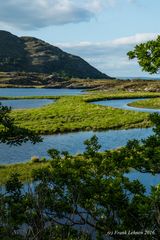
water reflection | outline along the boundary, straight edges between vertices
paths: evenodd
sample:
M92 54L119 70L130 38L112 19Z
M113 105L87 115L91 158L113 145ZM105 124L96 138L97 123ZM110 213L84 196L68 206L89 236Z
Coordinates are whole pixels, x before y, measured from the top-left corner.
M91 138L95 134L99 137L99 141L102 146L101 150L112 149L123 146L131 139L139 139L146 138L152 134L152 128L146 129L140 129L118 130L113 130L98 132L88 131L90 132L78 132L62 134L57 134L48 136L44 136L44 142L33 145L28 142L20 146L16 146L10 147L4 144L0 144L0 164L8 164L28 161L32 156L47 157L47 150L51 148L55 148L61 151L68 151L72 154L82 153L85 150L83 142L87 139Z
M141 112L147 112L151 113L156 112L160 112L160 110L159 109L155 109L141 108L134 107L128 106L128 104L134 102L142 100L145 100L141 98L138 98L134 99L120 99L108 100L96 101L91 103L96 104L104 106L108 106L112 107L117 108L128 110L136 111Z

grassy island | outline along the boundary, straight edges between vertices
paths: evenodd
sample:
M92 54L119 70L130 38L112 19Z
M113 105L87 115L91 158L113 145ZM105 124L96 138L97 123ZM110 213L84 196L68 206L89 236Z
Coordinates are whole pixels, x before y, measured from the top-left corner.
M116 129L125 129L139 127L149 127L151 124L148 118L149 113L144 113L119 109L114 108L110 107L93 104L90 102L106 99L116 99L148 97L154 98L155 97L159 97L160 93L148 93L144 92L130 93L124 92L118 93L103 92L93 92L89 94L78 96L68 96L56 97L52 96L48 97L24 97L25 99L36 98L44 98L57 99L53 104L46 105L38 108L21 110L12 110L11 117L15 118L15 123L19 126L33 130L40 134L48 134L69 132L83 130L85 131L90 130L97 131L95 130ZM20 98L13 98L16 99L23 99L22 97Z

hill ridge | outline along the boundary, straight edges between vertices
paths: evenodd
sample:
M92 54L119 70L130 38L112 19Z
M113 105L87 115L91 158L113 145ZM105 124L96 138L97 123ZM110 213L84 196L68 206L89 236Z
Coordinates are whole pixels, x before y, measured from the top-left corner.
M57 47L50 44L44 41L34 37L26 36L19 37L9 32L0 29L0 71L3 72L17 72L15 71L24 72L49 73L50 74L55 73L61 76L83 78L106 79L112 78L101 72L92 66L87 62L80 57L66 52Z

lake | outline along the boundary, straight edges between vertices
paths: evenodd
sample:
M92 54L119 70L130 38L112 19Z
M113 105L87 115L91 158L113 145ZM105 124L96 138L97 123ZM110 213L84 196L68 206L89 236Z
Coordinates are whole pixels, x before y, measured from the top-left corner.
M34 145L29 142L22 144L22 146L13 146L11 147L5 144L0 144L0 164L11 164L21 162L25 162L31 159L32 156L47 157L47 150L51 148L55 148L61 151L68 151L72 154L82 153L85 149L83 142L87 139L91 138L95 133L99 139L99 141L102 146L101 150L112 149L123 146L131 139L139 139L146 138L152 134L152 128L146 129L139 129L117 130L113 130L98 132L89 131L87 132L77 132L51 135L47 136L43 136L43 142L38 144Z
M160 174L153 175L149 173L143 173L136 171L132 171L127 174L124 175L129 178L131 181L135 180L139 180L141 184L143 184L144 185L146 189L146 192L148 195L151 191L151 186L156 186L154 185L160 184Z
M71 95L79 95L85 93L80 89L49 89L31 88L0 88L0 97L12 97L31 96L52 96ZM56 100L46 99L21 99L19 100L0 100L1 103L6 106L10 106L14 109L34 108L43 106L44 105L51 103L52 103Z
M41 107L41 106L49 104L55 102L55 100L47 99L20 99L16 100L0 100L1 104L5 106L11 107L13 109L17 109L34 108Z
M54 89L48 88L50 89L42 88L0 88L0 96L2 97L6 96L10 97L21 96L53 96L70 95L77 95L85 93L80 89Z
M145 100L141 98L138 98L134 99L117 99L109 100L95 101L90 103L101 105L104 106L108 106L112 107L117 108L128 110L136 111L141 112L147 112L151 113L156 112L160 112L160 110L159 109L155 109L141 108L134 107L128 106L129 103L138 101L143 100Z

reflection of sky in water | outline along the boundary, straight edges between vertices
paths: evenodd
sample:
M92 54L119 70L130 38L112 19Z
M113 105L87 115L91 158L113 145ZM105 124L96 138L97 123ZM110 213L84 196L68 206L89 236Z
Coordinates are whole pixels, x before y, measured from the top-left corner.
M79 153L84 151L84 147L83 142L87 139L91 138L95 134L98 136L100 144L103 146L101 150L112 149L123 146L131 139L140 139L148 137L152 132L152 128L147 129L140 129L118 130L114 130L98 132L91 132L93 131L85 132L78 132L62 134L57 134L49 136L44 136L44 141L35 145L28 142L20 146L15 147L15 146L10 147L4 144L0 144L0 164L3 164L19 162L24 162L30 159L34 155L42 157L47 155L47 150L51 148L55 148L61 151L68 151L73 154Z
M2 104L2 105L10 107L13 109L18 109L31 108L35 108L40 107L47 104L53 103L56 100L44 99L20 99L18 100L0 100L0 101Z
M141 98L136 98L138 99L125 99L107 100L92 102L92 103L105 106L110 106L116 108L120 108L122 109L143 112L151 112L149 113L156 112L160 112L160 110L159 109L155 109L139 108L133 107L126 105L132 102L138 101L141 100L145 100Z
M142 173L135 171L133 171L125 175L126 176L132 181L135 180L140 180L138 181L146 187L146 192L149 193L150 193L151 189L151 186L156 186L154 185L160 184L160 174L153 175L149 173Z
M78 89L55 89L37 88L0 88L0 96L7 96L11 97L16 96L52 96L69 95L78 95L83 93L82 90Z

